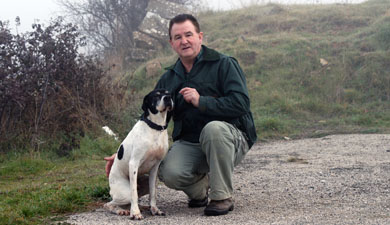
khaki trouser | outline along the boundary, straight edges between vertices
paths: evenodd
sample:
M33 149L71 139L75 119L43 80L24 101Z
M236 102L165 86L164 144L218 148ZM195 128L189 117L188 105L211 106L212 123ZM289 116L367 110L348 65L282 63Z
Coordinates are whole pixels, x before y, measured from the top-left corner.
M190 199L203 199L206 195L207 190L210 186L209 198L213 200L220 200L232 197L233 193L233 168L242 160L249 149L245 138L241 131L229 123L217 121L214 121L207 124L202 131L200 137L200 143L193 143L181 140L175 141L160 166L159 173L159 178L170 188L184 191Z

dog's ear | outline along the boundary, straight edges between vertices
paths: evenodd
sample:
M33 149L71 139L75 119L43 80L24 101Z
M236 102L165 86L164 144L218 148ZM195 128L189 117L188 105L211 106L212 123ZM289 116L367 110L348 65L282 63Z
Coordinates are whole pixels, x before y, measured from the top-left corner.
M168 124L169 123L171 118L173 114L173 110L169 111L168 111L166 120L166 124Z
M142 109L147 115L148 113L148 105L150 105L150 97L151 93L150 93L146 95L143 100Z
M154 114L158 113L157 109L154 107L156 107L156 103L154 99L155 93L156 95L156 89L145 96L143 101L142 108L143 112L144 110L144 115L145 117L149 115L149 111L153 114Z

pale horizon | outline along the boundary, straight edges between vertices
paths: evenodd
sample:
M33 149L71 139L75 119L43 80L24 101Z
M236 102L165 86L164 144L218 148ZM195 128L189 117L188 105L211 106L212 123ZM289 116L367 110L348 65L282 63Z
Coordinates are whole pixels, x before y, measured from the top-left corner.
M9 28L14 32L18 31L20 33L28 31L32 31L32 24L37 23L48 25L51 19L64 15L63 10L57 2L57 0L5 0L0 9L0 21L9 21ZM216 11L223 10L228 10L256 3L265 4L269 3L286 4L323 4L346 3L354 4L363 2L367 0L205 0L209 6L205 7ZM17 16L19 16L21 25L17 27L16 26L15 20Z

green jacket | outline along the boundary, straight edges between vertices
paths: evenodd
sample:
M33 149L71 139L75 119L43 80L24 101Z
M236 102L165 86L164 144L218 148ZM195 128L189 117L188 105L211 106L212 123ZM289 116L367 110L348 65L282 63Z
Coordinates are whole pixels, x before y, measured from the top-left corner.
M174 65L170 66L157 83L156 88L164 88L170 91L175 104L173 114L174 128L172 136L174 140L182 139L191 142L198 143L201 130L208 122L216 120L229 122L234 125L246 134L249 148L255 143L257 137L252 115L250 111L250 103L245 76L238 63L235 59L222 54L203 45L202 49L195 62L190 72L186 73L184 67L179 59ZM179 92L183 87L188 87L195 88L200 95L199 106L198 109L191 104L186 102L183 97Z

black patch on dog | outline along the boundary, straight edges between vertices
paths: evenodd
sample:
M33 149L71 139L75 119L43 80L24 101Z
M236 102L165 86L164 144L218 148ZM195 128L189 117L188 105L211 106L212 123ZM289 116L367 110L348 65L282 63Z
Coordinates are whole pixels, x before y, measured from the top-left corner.
M118 151L117 155L119 160L121 160L123 158L124 150L123 145L121 145Z

